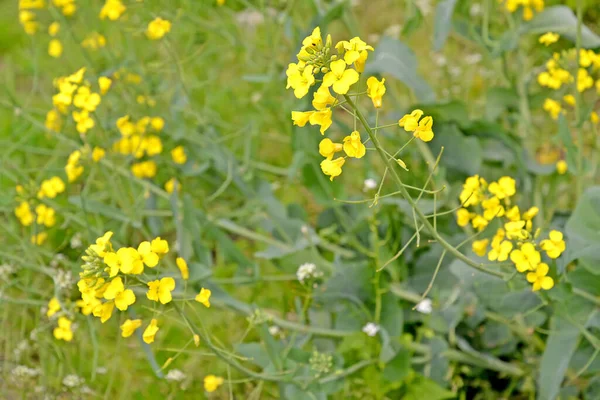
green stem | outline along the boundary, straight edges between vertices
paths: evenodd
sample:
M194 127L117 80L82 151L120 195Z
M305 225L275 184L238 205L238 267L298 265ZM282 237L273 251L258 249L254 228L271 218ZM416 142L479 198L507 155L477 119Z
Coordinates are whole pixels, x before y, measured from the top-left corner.
M414 200L404 185L393 164L387 157L381 146L380 142L374 134L364 116L352 100L349 95L344 95L345 99L355 111L358 118L364 126L380 156L380 157L390 172L397 184L400 191L403 196L414 210L419 219L425 226L430 235L446 249L451 254L473 268L485 273L502 278L504 278L504 274L498 271L487 268L475 262L460 252L449 243L435 230L433 226L421 210L417 206Z
M581 94L577 88L577 81L579 66L582 35L583 4L583 0L577 0L576 10L577 16L576 48L576 64L574 77L575 107L575 118L576 120L575 127L577 135L577 145L578 149L577 160L577 170L576 189L577 199L581 195L583 188L583 151L584 147L583 140L581 105L582 99Z

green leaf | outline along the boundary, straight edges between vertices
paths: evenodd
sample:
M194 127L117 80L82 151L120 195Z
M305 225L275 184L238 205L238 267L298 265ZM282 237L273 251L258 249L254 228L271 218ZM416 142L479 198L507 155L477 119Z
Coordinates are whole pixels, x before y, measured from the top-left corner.
M411 370L411 356L410 351L402 347L393 359L388 362L383 370L383 378L388 381L392 382L396 382L401 381L408 376Z
M539 373L538 384L539 389L538 400L554 400L557 396L563 379L571 358L577 346L580 334L579 329L562 317L555 315L552 320L551 326L552 326L541 361L541 365Z
M443 48L451 29L452 23L452 17L456 3L456 0L444 0L437 4L435 15L434 30L433 47L435 51L439 51Z
M444 147L444 156L441 163L447 167L468 175L473 175L480 172L482 161L482 150L479 141L474 137L467 137L454 125L443 124L434 129L436 134L431 144L434 155L439 152L442 146Z
M411 17L407 18L404 24L402 31L402 36L406 38L410 37L415 31L417 31L422 24L423 20L423 15L418 7L412 7L413 11Z
M411 49L399 40L388 37L384 37L379 44L373 54L370 56L365 69L365 74L388 74L402 82L412 90L419 101L426 102L431 102L435 100L435 93L426 81L417 74L417 58Z
M521 27L521 33L542 34L549 32L557 33L573 42L576 42L577 30L577 19L574 13L569 7L562 5L556 5L558 6L548 7L542 12L538 14L530 21ZM586 48L600 47L600 37L590 30L587 26L583 25L582 30L581 45Z
M578 259L583 266L595 275L600 275L600 253L598 249L600 241L600 186L594 186L587 189L580 199L574 211L566 225L566 230L568 241L566 254L562 256L566 258L566 262Z
M68 202L80 208L85 212L102 215L112 220L120 221L129 224L133 227L138 229L142 227L142 223L138 220L134 220L125 215L119 208L109 206L98 201L87 198L83 200L81 196L69 196Z
M425 399L430 400L441 400L453 398L456 396L451 392L441 387L431 379L419 375L412 381L408 384L406 393L402 400L421 400Z

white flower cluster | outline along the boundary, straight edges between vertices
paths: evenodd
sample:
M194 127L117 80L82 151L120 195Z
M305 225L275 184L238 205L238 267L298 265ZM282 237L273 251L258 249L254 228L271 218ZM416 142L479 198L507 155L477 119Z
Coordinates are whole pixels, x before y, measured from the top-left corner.
M372 337L376 336L380 329L380 327L374 323L372 322L368 322L362 329L362 331L369 336Z
M322 272L317 270L317 266L313 263L305 263L300 265L296 273L297 278L300 283L304 283L307 280L314 278L318 278L323 276Z
M62 383L65 387L72 388L74 388L83 385L85 382L84 378L77 376L79 375L73 374L69 374L64 377Z
M186 376L181 370L177 369L171 369L167 374L165 378L170 381L179 382L185 379L187 377Z

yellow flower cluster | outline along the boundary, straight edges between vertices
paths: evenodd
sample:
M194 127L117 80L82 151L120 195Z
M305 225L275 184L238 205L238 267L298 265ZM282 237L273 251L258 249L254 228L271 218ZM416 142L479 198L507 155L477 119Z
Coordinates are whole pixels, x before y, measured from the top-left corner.
M106 39L103 35L96 32L92 32L81 42L81 46L86 49L93 50L97 50L106 46Z
M171 27L171 22L158 17L151 21L148 26L146 33L147 37L152 40L156 40L160 39L166 35L170 31Z
M73 334L72 321L64 315L60 315L58 319L57 324L53 331L54 337L58 340L63 340L69 342L73 340ZM50 318L57 314L61 309L60 303L56 297L53 297L49 302L47 308L46 316Z
M516 183L514 179L505 176L494 182L488 183L481 177L476 175L466 179L459 197L463 207L457 211L457 222L459 226L465 226L471 223L474 228L481 231L493 221L499 219L502 225L497 230L491 241L487 239L475 240L472 245L473 252L479 256L487 256L490 261L506 261L510 258L518 271L523 273L527 272L527 280L533 284L533 290L550 289L555 285L553 279L547 275L549 270L548 264L542 262L542 257L538 247L545 251L547 256L552 259L558 258L566 248L562 233L558 231L550 231L549 239L543 240L538 244L536 240L539 234L539 230L533 233L533 219L540 210L534 206L521 214L518 205L511 205L511 199L516 193Z
M81 163L83 157L89 157L90 153L90 150L88 146L84 146L83 148L75 150L69 155L65 168L65 172L67 176L69 182L74 182L82 175L84 171L84 167ZM98 147L94 147L91 153L91 158L93 162L99 162L105 156L106 152L103 148Z
M137 248L131 247L122 247L114 250L111 240L113 233L109 231L97 239L95 243L89 246L82 258L85 262L80 273L80 279L77 285L81 294L81 298L76 304L84 315L92 314L100 319L102 323L108 321L111 317L115 307L121 311L125 311L137 301L136 297L132 289L126 287L126 283L137 282L143 282L147 287L146 296L149 300L166 304L172 301L172 293L175 289L176 283L173 277L165 277L144 283L144 273L146 268L154 268L165 255L169 253L169 245L167 241L158 237L151 241L143 241ZM143 324L141 319L132 320L128 319L121 325L122 337L129 337ZM152 343L159 329L157 319L152 319L142 335L145 343ZM210 290L203 288L200 293L196 296L196 300L209 307ZM190 276L184 259L178 258L176 263L185 281Z
M106 0L106 1L102 8L101 8L99 16L101 20L108 19L114 21L118 20L126 10L126 6L122 2L121 0Z
M408 132L412 132L414 137L418 138L425 142L428 142L432 140L434 136L432 129L433 124L433 120L431 116L427 116L421 119L424 111L417 109L408 114L404 115L399 121L399 126L404 128Z
M544 10L544 0L504 0L505 7L510 13L514 13L521 6L523 10L523 18L526 22L532 19L534 15L534 10L538 13Z
M203 380L205 391L211 393L217 390L219 386L223 385L224 379L220 377L213 375L206 375Z

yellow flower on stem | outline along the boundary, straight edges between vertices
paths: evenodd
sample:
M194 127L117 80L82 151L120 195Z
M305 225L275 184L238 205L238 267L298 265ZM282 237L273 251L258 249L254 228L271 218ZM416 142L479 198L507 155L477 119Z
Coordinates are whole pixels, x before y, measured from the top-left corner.
M178 182L176 178L173 177L167 181L164 186L166 192L169 192L167 193L172 194L175 190L175 185L177 185L177 192L179 192L181 188L181 184Z
M90 245L89 248L91 250L95 253L100 257L104 257L106 253L112 251L112 245L110 240L113 235L113 231L107 231L104 235L96 239L95 244Z
M122 337L125 338L132 336L132 335L142 324L142 320L140 319L130 320L132 319L127 319L120 327L120 328L122 332Z
M196 301L204 305L205 307L210 308L210 304L211 290L203 288L202 288L198 295L196 295L195 300Z
M368 97L372 100L374 108L378 108L382 107L382 98L386 91L385 82L385 78L380 81L376 78L372 76L367 79L367 91Z
M513 240L525 240L528 236L528 232L524 228L527 221L521 220L517 221L512 221L504 224L504 228L506 231L506 235L508 239Z
M324 110L312 112L309 118L310 125L320 125L320 131L323 136L325 132L332 124L332 112L330 108L327 108Z
M152 251L152 246L150 242L144 240L138 247L137 251L145 265L151 268L155 267L158 263L159 259L159 255Z
M73 339L73 332L71 326L73 322L64 316L59 318L58 322L58 326L53 330L54 337L58 340L63 340L69 342Z
M489 221L481 215L475 215L471 222L473 227L479 231L480 231L487 227Z
M548 46L558 41L560 37L560 35L552 32L548 32L539 37L539 43L543 44L546 46Z
M52 37L56 36L58 33L60 29L60 25L59 23L55 21L56 22L51 23L48 28L48 34Z
M359 81L359 75L357 71L353 69L346 69L346 62L343 60L337 60L330 63L330 71L326 73L323 79L323 86L328 87L332 87L334 92L342 95L347 93L352 85Z
M336 49L340 52L344 54L344 60L348 66L356 62L361 57L361 53L368 50L373 51L373 47L369 45L358 37L354 37L349 41L341 41L336 44Z
M540 264L541 260L541 256L532 243L524 243L520 249L513 250L510 255L511 260L515 265L516 269L520 272L530 271L534 271L536 267Z
M527 273L526 277L527 281L533 284L532 289L534 291L538 291L541 289L547 290L551 289L554 285L554 280L550 277L547 276L549 269L548 265L545 263L540 263L537 267L534 272Z
M349 157L358 158L362 158L366 152L366 148L362 142L361 137L358 131L354 131L348 136L344 137L343 142L343 147L344 151Z
M104 323L111 318L115 305L114 301L110 301L98 305L94 308L93 313L94 316L100 318L102 323Z
M330 138L324 138L319 144L319 152L322 156L327 158L332 159L335 153L342 151L343 147L342 143L336 143L332 142Z
M327 159L323 160L320 164L321 169L325 175L330 176L330 181L333 181L334 178L338 176L342 173L342 167L345 162L345 158L339 156L336 160Z
M309 122L310 118L314 112L315 111L298 112L300 111L292 111L292 116L293 124L300 127L303 127Z
M160 237L156 237L156 238L152 240L151 245L152 247L152 251L158 255L160 258L169 252L169 246L168 242Z
M486 220L490 221L497 217L502 217L505 212L504 207L500 203L500 199L494 196L481 202L484 211L483 215Z
M171 155L173 162L180 165L185 164L187 161L187 156L185 152L185 150L183 146L177 146L171 151Z
M63 49L62 43L57 39L53 39L49 42L48 49L48 53L51 57L55 58L59 58L62 55Z
M564 252L566 248L566 244L563 238L562 232L556 230L552 230L549 234L549 239L543 240L539 243L541 247L551 259L555 259L559 257Z
M549 98L546 98L543 104L543 109L549 113L552 119L557 120L562 110L562 108L559 102Z
M50 317L57 313L61 308L60 303L56 297L54 297L49 301L48 305L48 309L46 313L46 317Z
M103 297L108 300L114 300L116 306L119 310L123 311L127 310L128 306L134 304L136 299L135 295L131 289L125 289L122 281L121 277L115 277L110 283L106 289L104 293Z
M179 269L182 276L182 279L187 280L189 279L189 271L187 263L184 258L180 257L176 257L176 264Z
M156 333L159 331L158 322L156 319L152 319L150 324L148 325L144 331L142 336L145 343L150 344L154 342Z
M471 214L468 210L464 208L460 208L457 212L457 224L461 227L467 226L469 223L471 219Z
M222 377L218 377L214 375L208 375L204 377L204 387L206 391L210 393L215 391L223 384L224 380Z
M425 142L428 142L432 140L434 136L432 129L433 124L433 120L431 116L427 116L419 121L419 125L413 133L414 137L418 138Z
M493 182L489 184L488 188L489 192L493 194L501 200L515 195L516 191L516 182L513 178L506 176L499 178L498 182Z
M34 216L31 210L30 206L28 202L22 202L16 207L14 212L20 223L24 226L30 226L34 220Z
M94 147L93 151L92 152L92 160L95 162L99 162L105 156L106 152L103 148L99 147Z
M301 98L305 96L308 92L309 88L315 83L315 79L313 75L313 68L310 66L305 66L302 72L298 70L293 74L288 76L288 85L294 89L294 94L297 98Z
M568 168L568 165L566 161L564 160L559 160L556 164L556 169L559 175L563 175L567 172Z
M107 93L110 88L112 84L112 80L110 78L103 76L102 76L98 78L98 84L100 89L100 93L103 95Z
M335 104L336 101L335 97L332 96L328 87L322 85L313 95L313 99L312 103L313 107L317 110L324 110L329 106Z
M49 207L44 204L39 204L35 210L37 216L36 223L39 225L44 225L47 227L51 227L55 225L56 221L55 214L55 210Z
M170 31L171 27L171 22L158 17L149 23L146 33L147 37L152 40L156 40L160 39L166 35Z
M76 129L80 134L84 134L95 126L95 122L90 116L88 110L83 110L79 111L73 111L72 115L73 119L76 123Z
M175 289L175 281L172 277L168 277L149 282L148 283L149 290L147 292L147 298L154 301L160 301L161 304L166 304L172 301L172 296L171 292Z
M120 0L106 0L106 1L100 12L99 16L102 20L107 18L112 21L118 20L121 16L126 10L126 8Z
M488 245L489 243L489 239L483 239L481 240L477 240L472 243L472 251L477 255L481 257L482 257L486 254Z
M399 121L399 126L404 128L406 132L412 132L416 130L419 125L419 120L423 114L423 111L419 109L415 109L409 114L405 114Z
M64 191L66 187L64 183L60 177L56 176L51 178L43 181L40 186L40 189L37 194L37 198L41 199L45 197L50 198L55 198L56 196Z

